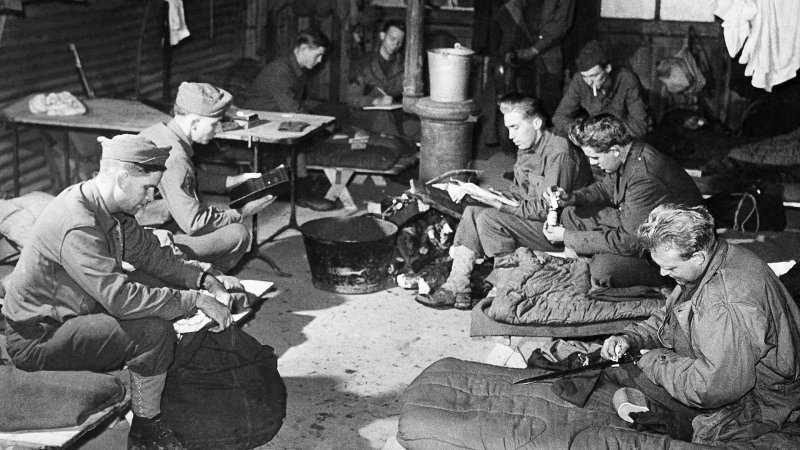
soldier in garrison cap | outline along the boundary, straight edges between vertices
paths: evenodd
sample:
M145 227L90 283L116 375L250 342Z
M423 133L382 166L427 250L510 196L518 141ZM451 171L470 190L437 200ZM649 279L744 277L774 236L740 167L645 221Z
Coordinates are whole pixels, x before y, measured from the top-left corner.
M639 140L647 133L652 121L642 94L642 89L640 81L636 74L623 67L614 67L609 61L602 47L597 40L587 42L581 50L575 62L579 73L575 74L562 99L553 117L554 130L558 134L566 138L573 123L582 116L594 117L600 114L610 114L622 120L631 135Z
M180 86L175 101L173 119L167 123L158 123L144 130L139 134L168 149L170 156L166 163L166 171L158 187L162 198L153 202L138 214L137 218L142 225L159 227L174 232L174 243L188 258L210 263L214 268L224 272L234 267L250 247L251 239L250 233L243 223L245 219L260 212L275 199L271 195L250 202L238 209L222 209L202 204L197 192L197 172L192 161L194 143L207 144L214 137L217 126L233 100L228 92L206 83L183 82ZM252 178L260 177L259 173L245 173L233 176L222 176L202 171L203 182L213 191L225 191Z
M203 270L198 262L182 260L167 247L162 247L154 235L142 229L132 215L153 200L153 193L162 176L168 156L167 150L138 135L119 135L111 139L101 138L102 156L99 173L93 179L68 187L49 204L37 221L30 244L25 246L8 282L3 311L7 324L6 331L8 352L16 366L23 370L86 370L102 372L128 367L130 371L133 416L128 449L158 448L169 449L182 448L160 416L160 402L168 368L172 362L176 337L171 320L182 316L197 308L216 322L218 331L232 324L229 305L232 298L221 280ZM146 279L159 281L159 287L141 282ZM136 269L130 272L123 268L123 261Z

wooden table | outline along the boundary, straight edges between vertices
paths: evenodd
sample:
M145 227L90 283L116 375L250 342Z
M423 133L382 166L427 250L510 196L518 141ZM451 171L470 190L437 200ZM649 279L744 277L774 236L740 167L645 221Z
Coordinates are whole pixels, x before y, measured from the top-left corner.
M26 125L62 128L74 130L110 130L123 132L136 133L156 123L170 121L170 116L137 101L107 98L81 99L87 110L85 114L73 116L51 116L31 113L27 105L32 95L13 102L0 111L0 119L12 128L14 136L13 155L13 179L14 195L19 196L20 187L19 158L19 125ZM69 153L69 145L67 145L64 159L66 180L70 180Z
M277 147L281 146L288 147L290 151L290 212L289 223L279 229L260 243L257 239L257 216L253 217L253 256L265 261L281 275L286 276L270 258L257 252L259 247L290 229L300 229L296 219L296 196L297 150L309 145L326 132L326 128L334 123L336 119L330 116L242 110L244 113L250 112L258 114L261 123L250 128L225 131L216 134L215 139L243 141L248 142L248 148L253 148L253 171L259 171L259 144ZM289 122L304 122L309 125L299 132L283 131L279 130L280 123Z

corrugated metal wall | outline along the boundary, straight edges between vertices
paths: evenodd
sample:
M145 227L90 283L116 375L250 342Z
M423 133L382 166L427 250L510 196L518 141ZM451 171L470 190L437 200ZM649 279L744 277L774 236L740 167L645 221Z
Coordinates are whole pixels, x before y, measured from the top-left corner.
M68 90L77 95L83 94L73 58L67 47L68 42L74 43L79 51L86 75L98 97L132 98L136 92L137 56L143 29L140 75L140 98L161 101L162 91L161 0L93 0L87 5L52 2L26 4L24 16L8 16L0 41L0 106L28 94ZM173 48L171 86L172 96L181 81L195 79L201 73L225 67L241 57L245 0L184 0L185 16L191 36ZM20 137L22 151L21 166L22 191L57 189L57 182L48 166L54 166L49 144L37 128L25 127ZM12 138L9 132L0 132L0 194L7 196L12 192L11 172ZM63 132L52 135L65 146Z

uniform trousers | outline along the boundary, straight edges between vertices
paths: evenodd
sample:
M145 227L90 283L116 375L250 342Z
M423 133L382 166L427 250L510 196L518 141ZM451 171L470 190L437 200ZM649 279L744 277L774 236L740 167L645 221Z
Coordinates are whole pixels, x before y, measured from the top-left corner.
M490 257L500 256L513 252L520 247L526 247L533 250L559 252L564 250L564 245L552 245L543 234L543 222L526 219L491 208L470 206L465 209L454 237L454 245L463 245L479 255ZM662 286L666 281L660 274L657 266L645 258L609 253L593 254L589 263L592 281L595 285L607 287L625 287L641 285L652 286ZM596 209L567 207L562 212L561 223L568 230L594 230L601 226L610 226L616 216L609 208Z
M250 248L251 236L247 228L242 223L233 223L217 229L202 235L189 235L181 233L174 233L174 244L184 253L187 258L210 263L220 271L225 272L233 268Z
M61 323L54 320L47 320L37 324L18 324L8 321L6 331L8 352L17 367L25 371L60 370L66 371L83 370L102 372L120 369L126 364L134 374L147 377L165 373L173 360L176 335L171 322L160 318L147 318L127 320L119 320L105 313L98 313L73 317Z

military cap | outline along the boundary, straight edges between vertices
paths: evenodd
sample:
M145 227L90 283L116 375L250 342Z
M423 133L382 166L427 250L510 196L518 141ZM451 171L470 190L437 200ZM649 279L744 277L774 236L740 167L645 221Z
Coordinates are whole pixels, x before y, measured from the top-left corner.
M595 66L607 63L607 59L603 50L598 41L592 40L587 43L580 51L575 61L578 71L583 72L590 70Z
M102 158L140 164L144 164L165 167L165 163L169 155L168 147L159 147L154 143L146 138L138 135L128 134L119 134L110 139L102 136L97 138L102 147Z
M222 117L232 102L232 98L231 94L224 90L215 87L207 83L203 83L183 82L179 87L175 102L176 106L180 107L188 112L207 117L215 118Z

